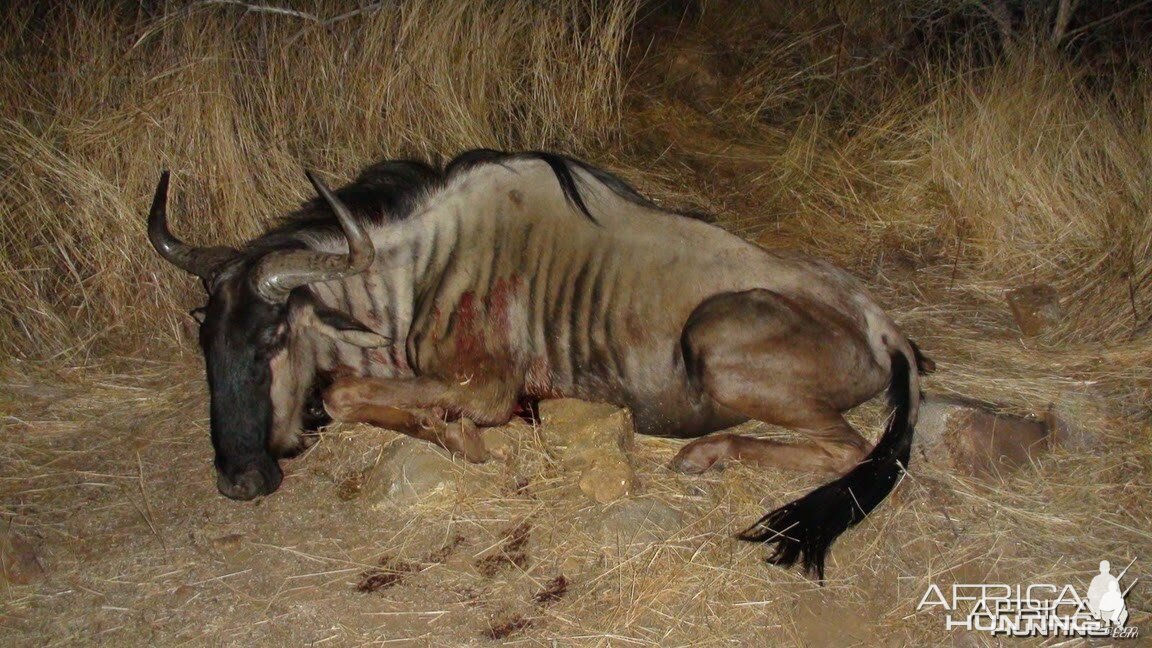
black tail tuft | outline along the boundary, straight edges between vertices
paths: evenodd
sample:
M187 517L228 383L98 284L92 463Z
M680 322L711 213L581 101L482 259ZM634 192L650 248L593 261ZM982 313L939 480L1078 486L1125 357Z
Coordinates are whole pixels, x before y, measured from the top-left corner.
M886 395L893 413L884 433L874 449L863 462L839 479L816 489L801 498L772 511L737 536L741 540L762 542L775 548L766 561L783 566L791 566L801 561L804 571L823 581L826 554L837 537L866 516L891 492L909 460L914 424L912 417L912 399L920 397L918 392L912 393L910 360L902 353L892 353L891 381Z

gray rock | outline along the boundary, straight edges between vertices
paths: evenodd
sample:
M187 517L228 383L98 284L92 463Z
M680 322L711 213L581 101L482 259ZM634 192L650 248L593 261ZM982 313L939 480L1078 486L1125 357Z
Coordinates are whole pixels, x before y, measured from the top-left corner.
M631 551L647 546L664 542L670 537L682 529L684 523L680 513L669 505L655 498L646 497L623 500L609 505L595 527L597 535L604 549L619 549Z
M375 465L366 472L359 498L367 501L370 506L385 504L412 504L432 497L454 494L464 471L463 467L454 462L447 451L430 443L406 437L391 442Z

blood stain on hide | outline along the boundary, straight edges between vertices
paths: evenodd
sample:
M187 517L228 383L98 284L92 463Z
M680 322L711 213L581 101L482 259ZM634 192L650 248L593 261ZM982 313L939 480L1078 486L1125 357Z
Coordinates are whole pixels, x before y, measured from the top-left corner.
M404 372L408 371L410 368L407 361L407 357L401 354L400 350L395 345L389 348L389 354L392 366Z
M517 295L522 284L521 276L513 274L508 278L499 278L493 282L492 288L484 300L488 315L488 324L493 327L493 331L506 331L509 324L509 313L510 305Z
M474 291L466 291L461 295L454 315L455 331L455 356L457 360L466 362L481 357L484 351L484 331Z
M470 328L474 326L477 318L475 292L470 290L465 292L460 296L455 315L458 325L462 328Z

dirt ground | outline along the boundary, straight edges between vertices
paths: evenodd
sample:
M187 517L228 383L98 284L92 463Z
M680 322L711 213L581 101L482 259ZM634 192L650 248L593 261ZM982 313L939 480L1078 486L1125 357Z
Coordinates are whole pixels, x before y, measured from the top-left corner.
M1075 293L1087 306L1067 316L1065 328L1037 337L1023 336L1003 295L1039 272L1031 268L1009 281L992 259L951 255L950 231L898 214L876 217L896 203L947 216L932 204L941 187L886 188L867 174L917 165L886 150L875 168L855 168L870 137L863 128L830 152L808 141L803 106L828 99L816 91L798 99L783 79L770 107L781 122L734 123L731 115L749 86L686 29L686 49L634 47L622 124L628 144L601 151L596 163L617 171L665 204L709 214L719 225L767 246L793 247L830 257L864 279L893 317L939 365L924 384L929 396L976 398L1006 412L1057 416L1070 440L1019 465L982 476L919 445L902 484L868 519L841 537L831 552L823 586L797 571L765 564L763 548L732 537L762 515L827 480L821 475L787 473L737 464L698 476L677 475L666 467L681 443L637 437L629 453L637 484L625 498L601 505L580 492L579 471L562 461L543 430L521 422L503 431L515 450L509 458L473 465L394 433L364 426L332 425L303 457L284 462L285 483L274 495L246 503L227 500L216 491L203 367L191 335L164 330L177 344L161 347L151 337L136 348L89 354L84 343L13 355L0 364L0 642L6 646L586 645L591 646L836 645L1081 646L1108 642L1064 637L1016 639L948 627L940 609L916 610L929 586L961 583L1070 584L1082 593L1103 559L1128 568L1130 620L1145 638L1152 637L1152 386L1147 321L1110 346L1099 342L1128 315L1128 292ZM159 303L192 306L193 281L143 272L120 288L142 297L132 323L175 320L147 312ZM24 345L82 320L86 307L62 301L48 317L44 300L18 313L5 333ZM153 257L141 227L148 195L137 191L124 208L128 254L108 235L115 263ZM876 401L851 414L859 429L875 440L886 412ZM1001 234L968 230L972 250ZM1132 293L1132 313L1147 313L1147 293ZM5 250L3 274L16 276L17 254ZM769 72L746 65L742 79L760 80ZM785 434L750 423L748 432ZM779 45L778 60L800 54ZM835 184L856 171L866 180ZM332 155L359 159L354 147ZM922 189L927 198L898 202ZM269 17L244 15L250 26ZM78 146L104 149L81 137Z

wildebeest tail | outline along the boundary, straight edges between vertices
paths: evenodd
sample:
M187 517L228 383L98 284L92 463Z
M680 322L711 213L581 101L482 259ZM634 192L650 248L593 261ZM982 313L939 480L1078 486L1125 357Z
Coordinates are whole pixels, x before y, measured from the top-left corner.
M788 566L801 562L805 571L814 574L823 582L826 554L835 539L846 530L860 521L886 498L893 489L908 464L920 394L918 380L913 372L913 360L904 351L894 351L891 356L891 381L886 395L892 412L884 433L871 453L858 465L845 475L769 513L736 537L743 540L761 542L776 548L767 560L773 564Z

